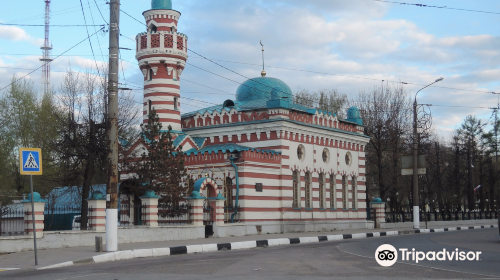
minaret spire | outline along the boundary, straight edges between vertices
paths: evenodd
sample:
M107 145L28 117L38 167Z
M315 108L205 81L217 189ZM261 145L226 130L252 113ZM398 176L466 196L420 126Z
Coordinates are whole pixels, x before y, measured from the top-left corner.
M262 77L265 77L266 75L265 67L264 52L264 44L263 46L262 41L261 39L260 44L262 47L262 57L263 69L261 73Z

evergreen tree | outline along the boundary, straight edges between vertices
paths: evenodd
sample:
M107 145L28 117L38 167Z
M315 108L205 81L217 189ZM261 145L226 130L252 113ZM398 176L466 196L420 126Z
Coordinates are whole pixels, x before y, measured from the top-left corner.
M143 195L146 190L151 190L155 191L157 195L161 196L160 202L167 207L174 207L178 206L179 200L186 197L187 189L182 185L182 181L187 175L184 165L184 157L182 151L182 147L174 148L171 131L171 126L168 127L168 131L162 130L162 125L155 110L152 110L149 116L147 124L141 124L141 137L146 148L143 148L140 158L130 159L128 163L130 172L135 174L133 178L135 182L131 187L131 191L137 196Z

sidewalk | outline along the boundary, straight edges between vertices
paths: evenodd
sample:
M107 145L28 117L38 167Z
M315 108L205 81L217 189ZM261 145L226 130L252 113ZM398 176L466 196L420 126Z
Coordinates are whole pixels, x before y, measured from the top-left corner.
M212 244L229 243L247 241L278 239L282 238L286 239L304 237L311 237L352 234L395 231L401 234L414 233L411 227L398 228L394 229L389 228L368 230L369 229L322 232L312 232L296 233L274 234L254 235L234 237L196 239L190 240L183 240L160 242L148 242L138 243L118 244L119 251L160 248L164 248L180 246ZM38 256L39 266L34 266L34 252L31 251L0 255L0 269L11 268L17 268L21 269L32 268L38 268L66 262L76 262L80 260L90 259L95 256L105 254L100 252L95 252L95 247L77 247L73 248L38 250ZM446 228L454 228L462 226L466 227L482 225L487 226L498 224L496 220L477 220L477 223L465 225L459 222L446 224ZM438 229L444 227L434 227Z

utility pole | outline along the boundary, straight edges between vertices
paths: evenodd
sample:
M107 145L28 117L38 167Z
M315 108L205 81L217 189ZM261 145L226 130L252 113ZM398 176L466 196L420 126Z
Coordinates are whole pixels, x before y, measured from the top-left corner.
M110 0L109 54L108 94L107 131L108 150L107 167L108 176L106 188L107 197L106 210L106 251L111 252L118 250L117 238L118 216L117 198L118 178L118 100L119 42L119 33L120 0Z
M420 229L419 204L418 180L418 148L417 137L418 139L417 132L417 106L416 95L415 100L413 106L413 160L413 225L414 229Z
M420 91L434 84L443 80L443 78L439 78L432 83L420 89L415 95L413 107L413 225L414 229L420 229L419 204L419 200L418 179L418 135L417 126L418 128L417 119L417 96Z

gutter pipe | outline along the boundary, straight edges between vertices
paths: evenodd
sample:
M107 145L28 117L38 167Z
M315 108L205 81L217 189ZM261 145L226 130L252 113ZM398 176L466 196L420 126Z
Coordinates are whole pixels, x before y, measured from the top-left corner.
M234 217L237 213L238 206L239 190L239 181L238 170L238 166L234 164L234 160L237 158L231 157L230 156L230 161L232 166L235 168L236 180L236 191L235 208L234 212L231 216L231 223L235 222L234 221Z

